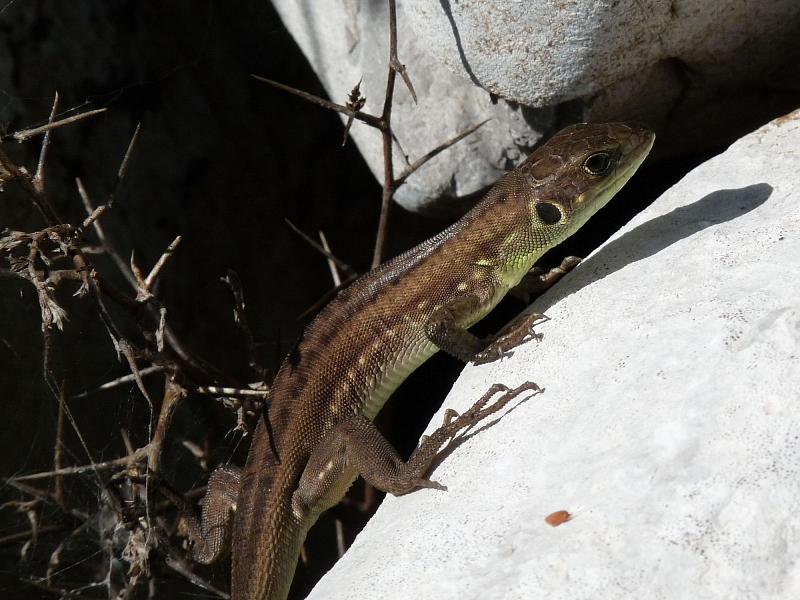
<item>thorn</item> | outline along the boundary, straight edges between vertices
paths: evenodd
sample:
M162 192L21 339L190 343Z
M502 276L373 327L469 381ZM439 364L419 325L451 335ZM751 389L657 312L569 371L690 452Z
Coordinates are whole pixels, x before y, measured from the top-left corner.
M355 114L361 110L365 106L366 98L361 95L360 86L364 77L362 77L349 93L346 107L350 109L344 131L342 146L344 146L347 140L349 131L354 120Z
M406 66L398 61L392 61L392 67L401 77L413 99L414 103L418 104L417 96L414 88L406 69Z
M40 134L45 134L49 131L55 128L60 127L79 121L98 114L105 112L108 108L101 108L74 115L58 121L50 122L45 125L18 131L11 135L18 143Z

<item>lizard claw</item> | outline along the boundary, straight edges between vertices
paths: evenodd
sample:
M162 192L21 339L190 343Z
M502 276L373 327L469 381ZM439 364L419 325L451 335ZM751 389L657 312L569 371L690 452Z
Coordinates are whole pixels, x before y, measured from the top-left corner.
M476 365L484 364L500 359L514 348L531 339L541 340L543 334L538 334L533 331L534 326L549 319L546 315L539 313L523 313L514 319L496 335L489 345L476 355L472 362Z
M418 479L414 481L414 485L415 489L425 488L430 489L434 489L442 491L447 491L447 487L440 483L432 480L426 479Z

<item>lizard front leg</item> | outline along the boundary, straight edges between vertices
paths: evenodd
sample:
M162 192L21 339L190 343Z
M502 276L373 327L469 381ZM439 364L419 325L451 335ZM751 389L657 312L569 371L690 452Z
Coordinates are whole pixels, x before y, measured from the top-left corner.
M483 339L469 332L461 323L469 321L469 316L479 311L481 299L475 295L465 295L457 298L433 312L425 325L425 332L428 338L440 349L465 362L472 362L482 364L496 360L520 344L537 336L533 332L533 326L548 317L538 313L523 313L513 320L496 335Z
M403 461L396 451L370 420L362 416L355 416L340 423L323 439L310 456L293 497L293 508L306 511L324 499L346 469L350 469L363 476L366 481L380 490L396 495L402 495L419 488L447 489L440 484L427 478L426 475L442 446L498 411L524 392L538 393L542 391L536 384L528 382L512 390L501 384L495 384L467 411L461 415L452 410L447 411L443 424L429 436L424 436L408 461ZM493 402L489 401L499 392L504 393Z
M530 304L533 299L541 295L556 283L579 264L583 260L575 256L567 256L562 261L559 266L553 268L546 272L541 267L534 267L526 274L518 284L507 293L511 296L518 299L526 304Z

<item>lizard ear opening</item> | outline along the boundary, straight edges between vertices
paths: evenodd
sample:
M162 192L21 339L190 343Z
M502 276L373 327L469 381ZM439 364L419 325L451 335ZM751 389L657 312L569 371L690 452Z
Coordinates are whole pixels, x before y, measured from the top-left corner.
M558 223L561 219L561 211L556 205L548 202L540 202L535 205L536 212L540 220L547 225L552 225Z

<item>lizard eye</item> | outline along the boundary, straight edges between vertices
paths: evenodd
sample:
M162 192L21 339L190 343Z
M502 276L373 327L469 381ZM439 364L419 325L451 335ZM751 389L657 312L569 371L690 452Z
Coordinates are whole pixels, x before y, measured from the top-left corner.
M596 152L587 157L584 162L583 165L584 170L591 175L598 176L606 174L614 165L615 161L611 154L607 152Z
M548 202L539 202L535 207L537 214L543 223L550 225L558 223L561 218L561 210L555 205Z

